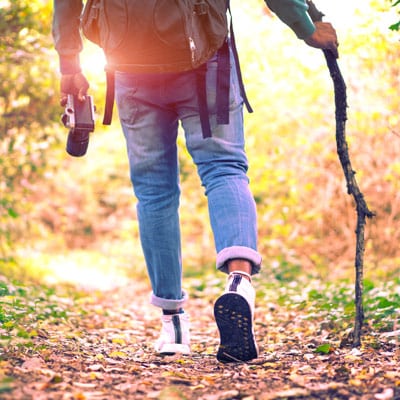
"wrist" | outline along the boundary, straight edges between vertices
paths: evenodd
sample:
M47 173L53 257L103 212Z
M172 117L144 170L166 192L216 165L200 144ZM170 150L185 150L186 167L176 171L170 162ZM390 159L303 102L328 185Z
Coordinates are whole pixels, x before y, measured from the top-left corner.
M302 20L295 22L294 23L290 25L291 29L295 32L296 36L300 39L304 39L308 38L315 32L316 28L314 24L309 17Z
M75 74L81 72L79 56L79 54L76 54L72 55L60 55L59 58L60 71L62 75L69 74Z

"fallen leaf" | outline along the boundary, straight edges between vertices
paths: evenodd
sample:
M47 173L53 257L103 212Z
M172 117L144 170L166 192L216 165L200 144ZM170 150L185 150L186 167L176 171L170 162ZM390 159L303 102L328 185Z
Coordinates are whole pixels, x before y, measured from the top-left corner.
M104 370L104 366L100 364L92 364L94 365L90 365L87 367L89 371L95 371Z
M321 345L316 348L315 352L324 354L328 354L333 351L331 344L327 343Z
M36 371L36 370L45 366L45 362L40 358L36 357L34 357L23 361L25 362L21 365L21 369L23 369L27 371Z
M73 386L83 389L92 389L96 388L97 384L93 383L89 383L73 382Z
M389 400L394 398L394 392L392 388L387 388L382 392L377 394L376 393L374 397L379 400Z
M267 393L263 395L261 395L260 400L265 400L282 399L294 397L305 397L310 395L310 391L303 388L292 388L294 389L290 389L279 391L277 391L273 393Z
M119 351L114 351L109 354L109 357L114 358L122 358L124 359L128 357L128 356L125 352Z
M187 398L182 391L178 388L174 386L170 386L165 388L160 392L158 398L157 396L157 400L186 400Z

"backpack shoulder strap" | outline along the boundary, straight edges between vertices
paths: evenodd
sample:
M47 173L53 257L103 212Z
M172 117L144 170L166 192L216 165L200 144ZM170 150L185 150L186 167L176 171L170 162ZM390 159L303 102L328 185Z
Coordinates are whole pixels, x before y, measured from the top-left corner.
M228 40L227 39L217 53L217 83L216 98L217 114L216 116L217 120L217 124L229 124L229 104L230 82L231 75L230 66L230 52Z
M113 70L107 69L106 70L106 90L105 107L103 119L103 125L111 125L114 104L115 92L115 74Z

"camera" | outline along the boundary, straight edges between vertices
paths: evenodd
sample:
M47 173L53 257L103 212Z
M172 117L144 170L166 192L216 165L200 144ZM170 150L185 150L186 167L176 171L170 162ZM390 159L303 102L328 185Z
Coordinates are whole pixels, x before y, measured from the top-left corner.
M95 109L92 96L85 96L84 100L79 100L77 96L73 95L68 95L64 113L61 118L64 126L70 129L68 135L66 147L67 153L75 157L80 157L86 154L89 141L89 134L94 131L95 124L94 117Z

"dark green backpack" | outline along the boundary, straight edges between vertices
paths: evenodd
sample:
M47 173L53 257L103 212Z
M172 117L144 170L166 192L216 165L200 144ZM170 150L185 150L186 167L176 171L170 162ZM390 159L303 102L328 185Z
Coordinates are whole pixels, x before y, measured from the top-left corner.
M195 69L199 72L198 89L200 115L204 137L211 137L206 100L205 85L205 63L218 51L219 86L217 90L217 121L220 125L229 123L229 97L230 75L228 36L229 30L240 82L243 98L249 111L251 110L244 91L233 33L232 23L228 29L227 15L230 0L87 0L81 19L81 26L84 36L101 47L105 54L107 62L107 91L106 106L103 123L110 125L114 100L114 71L137 72L177 72Z
M134 72L152 72L183 71L195 68L205 63L223 44L228 34L227 13L227 0L88 0L83 13L81 24L83 33L87 38L100 46L105 52L108 68L115 70Z

